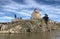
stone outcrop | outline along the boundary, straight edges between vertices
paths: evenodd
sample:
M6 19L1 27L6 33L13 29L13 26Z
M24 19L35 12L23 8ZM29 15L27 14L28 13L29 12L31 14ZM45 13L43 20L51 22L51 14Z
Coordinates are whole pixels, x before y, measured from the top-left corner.
M31 16L31 20L28 20L16 19L16 16L15 19L12 20L12 22L5 24L7 25L1 24L3 25L5 25L1 27L3 32L4 30L6 32L7 31L13 33L26 32L37 32L50 30L54 29L58 29L57 28L58 25L52 21L50 20L48 21L48 25L46 25L44 21L41 17L37 9L35 8Z

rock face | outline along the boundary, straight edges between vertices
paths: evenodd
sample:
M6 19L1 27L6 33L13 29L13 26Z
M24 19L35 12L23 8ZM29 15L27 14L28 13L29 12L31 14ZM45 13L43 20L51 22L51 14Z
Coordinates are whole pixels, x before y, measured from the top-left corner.
M40 15L37 9L38 8L35 8L31 16L31 19L34 20L40 19Z
M13 19L12 22L5 24L7 25L2 26L2 31L5 31L3 32L8 31L12 33L27 32L36 32L45 31L53 29L56 29L58 25L58 24L56 24L50 20L49 19L48 24L47 26L42 18L41 20L41 17L37 9L35 8L31 16L31 20L28 20L16 19L16 16L15 17L14 21ZM35 21L32 21L33 20ZM37 21L36 22L36 20L37 20ZM1 25L0 24L0 26L1 26ZM55 26L56 26L56 27L55 28ZM60 24L59 24L59 25L60 25Z

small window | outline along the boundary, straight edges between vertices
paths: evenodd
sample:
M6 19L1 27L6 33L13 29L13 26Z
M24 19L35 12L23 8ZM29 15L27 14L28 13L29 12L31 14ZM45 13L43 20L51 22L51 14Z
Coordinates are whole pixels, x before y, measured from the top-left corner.
M42 27L42 25L39 26Z

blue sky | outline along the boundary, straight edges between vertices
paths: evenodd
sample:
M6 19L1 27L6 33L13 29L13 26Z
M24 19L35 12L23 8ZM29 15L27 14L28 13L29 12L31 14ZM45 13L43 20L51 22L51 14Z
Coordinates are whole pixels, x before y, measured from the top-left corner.
M41 17L45 16L43 15L47 13L49 17L49 19L59 22L60 22L60 0L0 0L0 22L10 22L13 18L14 20L14 14L18 15L17 16L17 18L22 17L24 19L30 19L32 13L35 7L36 8L37 8L39 12L41 15Z

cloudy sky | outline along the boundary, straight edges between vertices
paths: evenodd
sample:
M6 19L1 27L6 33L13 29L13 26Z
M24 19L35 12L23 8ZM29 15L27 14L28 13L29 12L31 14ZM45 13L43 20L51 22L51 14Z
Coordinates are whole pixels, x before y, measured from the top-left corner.
M17 16L17 18L22 17L24 19L30 19L32 13L35 7L36 8L37 8L39 12L41 15L41 17L45 16L43 15L47 13L49 17L49 19L59 22L60 22L60 0L0 0L0 22L8 22L12 20L13 18L14 20L14 14L18 15Z

